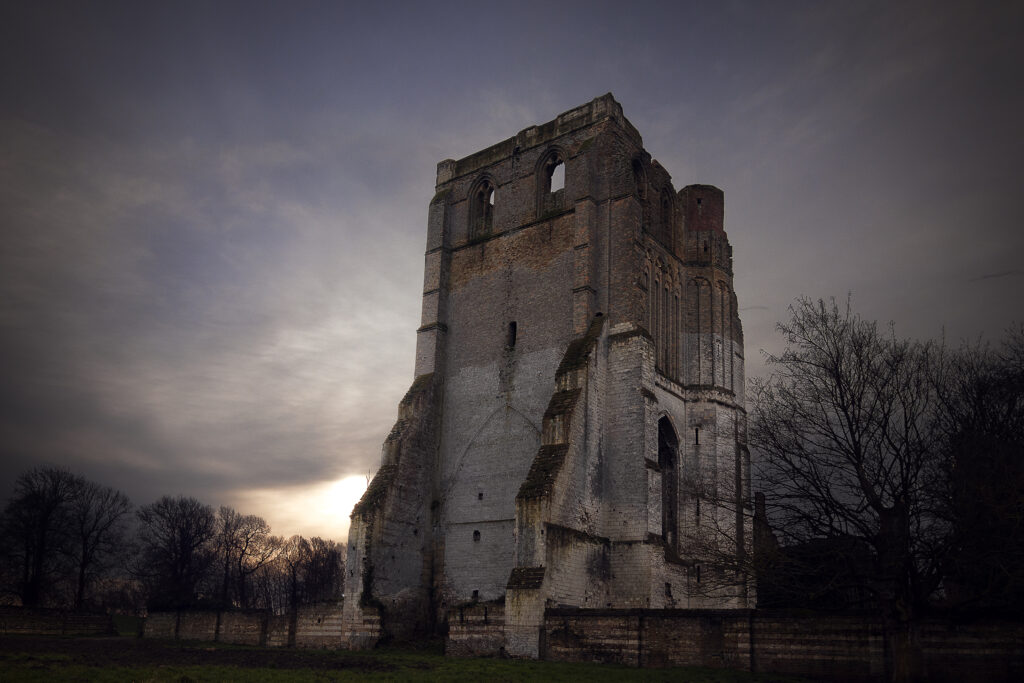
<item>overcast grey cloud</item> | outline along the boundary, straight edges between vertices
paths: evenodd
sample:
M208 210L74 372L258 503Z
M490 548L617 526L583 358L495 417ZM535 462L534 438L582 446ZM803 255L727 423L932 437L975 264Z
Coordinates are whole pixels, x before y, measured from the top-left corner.
M316 2L22 3L0 9L0 309L0 495L27 466L59 464L122 489L140 504L166 493L185 493L266 516L277 532L344 537L350 499L378 464L379 448L411 377L427 207L438 160L465 156L611 90L677 186L706 182L723 188L751 374L764 371L758 350L778 347L773 327L796 295L852 297L855 308L912 336L995 337L1021 313L1022 202L1024 11L1018 3L919 2L639 3L625 11L617 3L374 3Z

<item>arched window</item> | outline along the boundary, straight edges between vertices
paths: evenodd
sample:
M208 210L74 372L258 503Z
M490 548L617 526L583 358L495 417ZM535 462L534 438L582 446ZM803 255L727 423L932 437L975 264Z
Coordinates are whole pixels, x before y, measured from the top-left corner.
M672 248L672 243L674 219L673 204L671 194L667 188L662 190L659 205L659 240L667 247Z
M554 148L542 158L537 170L538 188L538 218L549 212L561 210L564 206L565 164L562 152Z
M636 158L632 160L632 171L635 195L641 200L646 199L647 185L646 174L643 168L643 165L640 159Z
M491 233L493 225L493 216L495 195L493 182L489 178L485 177L477 182L470 194L470 238L485 236Z
M677 503L678 483L678 439L669 419L666 415L658 421L658 463L661 470L662 508L662 537L668 548L675 550L677 541L678 529L678 507Z

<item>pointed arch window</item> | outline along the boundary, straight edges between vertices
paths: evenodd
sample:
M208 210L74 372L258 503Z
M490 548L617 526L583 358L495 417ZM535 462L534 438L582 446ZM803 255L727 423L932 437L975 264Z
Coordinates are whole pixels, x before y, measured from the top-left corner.
M537 202L538 218L548 213L561 210L564 206L565 168L564 157L561 151L557 149L551 149L540 161L536 174L538 182L537 195Z
M470 239L489 235L493 227L493 218L495 199L495 189L493 181L489 177L484 177L477 182L470 194Z
M675 431L668 417L664 416L658 421L658 463L661 471L662 505L662 536L667 548L676 549L678 529L678 439Z

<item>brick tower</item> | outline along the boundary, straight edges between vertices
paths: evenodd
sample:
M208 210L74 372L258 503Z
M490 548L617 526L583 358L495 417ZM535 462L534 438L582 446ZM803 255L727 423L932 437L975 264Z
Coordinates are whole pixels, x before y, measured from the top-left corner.
M343 622L345 639L353 646L368 645L381 636L403 638L463 623L467 610L490 625L476 651L501 648L514 655L537 657L545 608L739 608L753 605L752 593L743 577L725 570L721 557L742 557L749 547L749 457L745 444L743 342L733 285L731 249L723 228L723 192L709 185L690 185L676 192L666 171L643 150L641 138L610 93L464 159L441 161L428 216L422 319L417 338L415 380L399 406L397 422L385 441L380 469L352 514Z

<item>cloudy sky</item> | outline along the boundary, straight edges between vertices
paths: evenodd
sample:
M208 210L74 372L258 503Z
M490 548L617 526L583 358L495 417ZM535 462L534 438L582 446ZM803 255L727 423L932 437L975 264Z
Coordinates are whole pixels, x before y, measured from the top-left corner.
M759 350L779 348L773 327L796 295L847 297L864 316L894 323L899 334L922 337L998 337L1011 321L1024 319L1024 134L1024 4L1008 2L723 2L703 3L81 2L14 1L0 11L0 495L6 497L17 474L36 464L55 464L123 490L138 504L180 493L265 516L276 533L345 537L351 503L379 462L380 445L412 376L427 210L438 160L463 157L611 90L677 187L700 182L723 188L751 375L763 371Z

